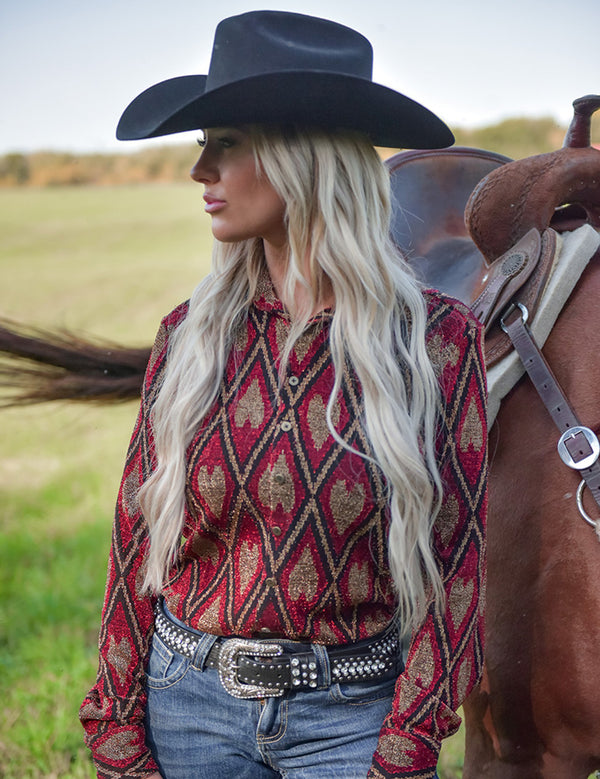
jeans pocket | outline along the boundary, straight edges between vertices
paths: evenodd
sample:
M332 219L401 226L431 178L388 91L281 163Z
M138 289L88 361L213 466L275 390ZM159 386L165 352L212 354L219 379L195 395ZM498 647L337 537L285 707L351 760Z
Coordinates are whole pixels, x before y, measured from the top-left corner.
M341 703L345 703L357 705L362 705L388 698L392 698L394 693L397 677L392 677L381 680L346 683L333 683L330 689L330 694L334 701Z
M152 645L146 672L146 683L148 687L156 689L162 689L173 685L180 681L185 675L191 663L189 659L168 649L159 636L155 633L152 639Z

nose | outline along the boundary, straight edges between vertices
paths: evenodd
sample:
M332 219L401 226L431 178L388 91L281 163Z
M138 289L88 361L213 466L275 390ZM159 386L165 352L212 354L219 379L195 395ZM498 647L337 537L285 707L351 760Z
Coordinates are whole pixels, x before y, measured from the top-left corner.
M218 172L215 166L210 163L210 160L206 154L206 150L203 150L198 159L190 171L190 175L193 180L198 183L207 183L215 181L218 177Z

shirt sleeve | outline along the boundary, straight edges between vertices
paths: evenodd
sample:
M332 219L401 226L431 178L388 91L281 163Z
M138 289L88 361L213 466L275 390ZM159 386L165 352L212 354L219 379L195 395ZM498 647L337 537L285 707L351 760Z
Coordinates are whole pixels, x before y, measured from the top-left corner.
M431 356L441 367L442 400L440 413L442 436L438 451L444 492L443 501L433 532L433 549L445 589L445 605L441 609L431 606L421 627L412 637L404 671L398 679L391 712L384 721L368 778L373 779L408 777L415 779L434 779L442 739L456 732L461 721L456 711L480 678L483 662L483 630L485 575L485 527L487 508L487 452L486 389L481 327L463 307L457 307L446 327L428 340Z
M99 642L99 664L96 683L84 700L80 709L80 719L85 731L85 742L91 751L99 779L114 779L125 776L131 779L140 779L158 770L145 741L144 719L146 702L144 673L153 631L154 598L141 593L149 531L137 502L137 492L153 468L153 441L150 420L150 411L164 366L170 322L168 316L161 324L146 371L140 408L129 447L116 505Z

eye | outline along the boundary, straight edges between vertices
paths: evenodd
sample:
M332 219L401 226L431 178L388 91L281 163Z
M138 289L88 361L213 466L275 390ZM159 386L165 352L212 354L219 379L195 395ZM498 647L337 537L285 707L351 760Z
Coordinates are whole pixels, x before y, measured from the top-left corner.
M230 136L223 136L218 139L219 146L220 145L224 148L230 148L235 145L235 139Z

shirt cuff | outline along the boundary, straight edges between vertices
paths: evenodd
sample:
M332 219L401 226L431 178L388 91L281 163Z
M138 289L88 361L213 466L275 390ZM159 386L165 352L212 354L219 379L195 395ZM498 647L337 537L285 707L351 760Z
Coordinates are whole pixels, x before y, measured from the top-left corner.
M404 677L399 680L400 689L398 698L402 705L401 709L388 715L381 729L371 768L368 774L369 779L386 779L408 777L412 779L434 779L442 740L456 732L460 726L461 718L442 701L432 696L408 678Z

